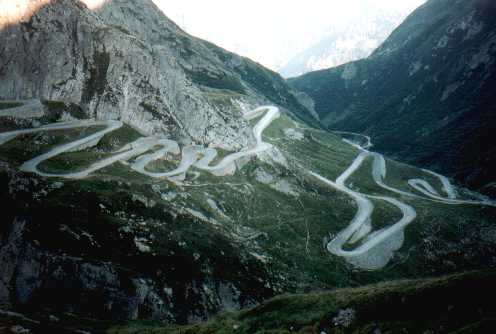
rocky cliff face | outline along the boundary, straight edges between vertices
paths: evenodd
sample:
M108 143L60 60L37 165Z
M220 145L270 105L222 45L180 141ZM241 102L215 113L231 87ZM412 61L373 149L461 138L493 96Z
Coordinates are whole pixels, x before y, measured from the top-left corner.
M474 187L488 189L495 178L494 169L496 165L494 146L495 115L494 83L496 79L496 25L492 18L496 12L494 2L482 0L461 1L431 0L414 12L369 58L332 69L308 74L290 81L294 87L307 93L315 100L315 107L324 123L331 128L362 132L372 135L376 148L389 154L420 165L432 167Z
M73 0L20 0L19 13L5 12L0 19L2 30L0 34L0 99L36 98L68 102L81 106L88 117L103 119L120 119L146 134L163 134L187 142L192 141L237 149L251 139L241 116L242 109L270 101L304 117L306 108L299 102L279 76L250 61L226 52L215 46L186 34L160 12L151 1L138 1L120 0L104 1L102 6L92 11L82 2ZM26 2L31 10L24 13Z
M263 104L277 104L292 117L307 119L309 123L318 124L280 76L249 60L227 52L211 44L185 34L148 0L137 1L123 0L101 1L103 6L91 9L85 5L88 1L64 0L18 0L0 5L0 100L41 99L44 104L30 105L30 110L41 111L25 117L40 117L49 108L49 116L40 123L57 121L65 114L80 118L119 119L142 134L153 134L173 138L183 144L194 142L234 151L247 146L254 136L248 123L241 118L244 110ZM205 224L205 216L195 211L169 206L158 209L156 202L143 204L137 188L123 190L125 183L93 185L85 189L84 183L73 183L74 188L60 198L34 199L45 186L42 180L23 175L7 164L2 164L0 176L2 206L10 207L0 231L0 308L13 308L30 311L46 308L109 319L153 318L181 322L190 322L204 319L221 310L248 306L273 295L279 285L270 283L274 275L246 250L246 245L234 240L222 230ZM32 127L41 121L4 120L0 128ZM125 143L137 137L137 132L129 128L122 134ZM144 221L152 222L159 231L142 233ZM146 244L152 238L160 243L160 250L152 251ZM118 197L122 194L113 210L104 202ZM170 196L159 199L167 204L179 195ZM11 107L16 107L15 101L3 102ZM6 117L21 109L9 109ZM58 298L50 292L58 290Z

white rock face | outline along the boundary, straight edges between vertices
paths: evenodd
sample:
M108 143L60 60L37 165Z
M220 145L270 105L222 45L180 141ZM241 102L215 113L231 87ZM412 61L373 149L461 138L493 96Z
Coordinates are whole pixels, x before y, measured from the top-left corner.
M458 81L454 83L447 86L443 92L443 94L441 98L441 102L442 102L449 98L449 96L453 93L460 87L463 85L463 82L458 82Z
M481 32L483 27L483 23L477 19L476 11L472 11L467 15L451 25L447 30L448 33L452 35L458 32L462 31L465 35L463 39L464 40L473 38Z
M274 176L263 169L261 168L257 168L257 169L255 172L255 179L259 182L265 184L269 184L273 182L274 182Z
M345 80L349 80L353 79L356 75L358 70L355 64L354 63L350 63L345 66L341 76L341 78Z
M293 185L286 180L282 179L284 180L280 180L270 186L274 189L285 194L297 197L299 196L299 194Z
M410 65L409 70L409 76L412 76L416 74L422 67L422 63L420 61L416 61Z
M304 138L304 134L301 132L293 128L287 128L289 129L285 129L284 132L285 136L291 139L296 140L303 140Z
M495 60L493 56L496 43L496 34L493 34L488 40L488 42L484 44L482 48L480 48L476 54L474 54L472 58L468 64L470 70L475 70L480 66L487 72L486 76L489 76L489 72L491 72L487 70L494 64Z
M440 49L446 47L449 41L449 37L445 35L438 41L437 47L436 45L436 49Z

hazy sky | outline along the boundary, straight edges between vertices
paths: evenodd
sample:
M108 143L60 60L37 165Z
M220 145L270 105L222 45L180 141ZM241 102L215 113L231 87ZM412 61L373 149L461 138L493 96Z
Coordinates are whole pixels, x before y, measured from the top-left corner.
M271 68L275 69L297 54L318 41L327 28L341 21L351 20L357 15L367 13L373 13L379 10L398 11L412 11L426 0L271 0L153 0L164 12L171 19L192 35L203 38L229 50L251 58Z

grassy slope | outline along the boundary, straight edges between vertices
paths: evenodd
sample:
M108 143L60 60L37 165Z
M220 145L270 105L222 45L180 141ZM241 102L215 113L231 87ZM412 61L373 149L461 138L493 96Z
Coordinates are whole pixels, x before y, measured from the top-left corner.
M4 109L8 109L22 106L22 104L21 103L9 102L0 101L0 110Z
M194 334L223 333L381 333L487 333L496 323L496 310L493 304L493 299L489 292L495 288L496 271L473 272L432 279L395 281L349 289L340 289L329 292L321 292L303 295L283 295L270 300L254 308L240 312L226 313L207 323L198 325L179 327L164 327L156 324L132 323L112 327L106 332L114 334L149 333ZM350 311L349 322L337 320L339 313L346 310Z
M418 333L461 334L492 333L496 324L496 310L491 292L495 287L496 273L493 269L455 274L438 278L393 281L356 288L348 288L304 294L282 295L269 300L253 308L235 312L225 312L208 322L194 325L174 326L148 321L137 321L116 323L76 317L71 314L58 315L58 321L54 321L39 315L29 318L14 314L0 314L0 329L20 325L36 333L73 333L82 329L94 333L121 334L218 334L238 333L257 334L318 333L335 334L354 333L358 334L373 333L395 334L400 333ZM349 315L339 317L345 312Z
M480 56L480 52L492 44L495 28L493 17L496 11L496 7L491 1L462 1L454 3L448 0L433 0L420 7L410 15L370 57L334 68L309 73L289 80L293 87L310 95L315 102L315 108L323 123L334 129L366 132L373 137L378 150L388 155L393 155L404 161L431 168L464 182L475 189L494 181L495 159L493 142L495 101L492 84L495 80L494 52L484 55L489 62L477 64L470 68L471 60ZM481 29L473 36L465 35L464 29L455 29L460 22ZM356 68L356 75L349 79L343 73L352 68ZM449 88L455 84L457 89L448 96ZM448 40L446 47L439 47L443 40ZM411 71L420 64L419 72Z
M447 206L425 201L403 199L417 209L419 217L406 231L406 243L385 269L374 272L363 272L350 267L340 258L330 255L323 246L330 233L335 234L346 226L355 213L356 206L350 198L318 183L301 170L302 166L333 180L347 168L358 153L356 149L342 142L339 137L319 130L304 128L284 115L265 131L265 139L275 145L288 160L288 167L268 164L258 159L250 159L235 175L219 178L202 172L198 179L179 185L167 181L148 178L134 172L122 164L115 164L82 181L64 181L64 187L49 194L45 201L62 207L79 200L78 194L94 194L105 207L105 215L110 216L97 224L117 224L121 230L127 225L138 237L148 238L147 245L151 248L150 263L179 263L186 260L193 268L212 265L232 268L223 278L246 283L265 276L257 268L271 271L271 280L261 283L277 292L312 291L316 289L351 286L406 277L418 277L492 265L495 241L489 237L494 231L493 223L494 209L466 206ZM45 164L45 168L59 167L61 161L65 163L78 154L92 162L102 152L108 152L137 137L129 127L109 135L93 150L63 155ZM404 179L425 174L414 167L388 161L388 184L407 190ZM33 157L37 149L44 151L46 147L31 146L22 139L2 148L2 157L15 165L20 163L26 150ZM366 162L351 179L355 187L363 191L379 194L392 195L373 184L370 174L370 160ZM375 228L387 225L399 218L399 213L394 207L376 201L377 209L373 215ZM297 140L286 136L284 132L288 127L304 133L303 139ZM277 182L287 183L299 196L278 191ZM154 208L147 208L134 199L135 194L157 204ZM178 212L182 212L180 219L164 221L163 212ZM273 176L270 184L257 181L260 170ZM115 259L122 255L110 248L105 259ZM236 257L244 258L250 253L250 266L236 262ZM140 262L128 264L125 259L124 265L140 271ZM178 163L177 158L160 167L171 168ZM119 218L120 212L125 212L134 222ZM99 235L99 230L89 225L90 234ZM55 134L54 142L68 139L64 133L60 138ZM229 264L224 263L225 253L232 254ZM226 250L223 255L219 250L218 239ZM188 275L203 275L201 271L192 270ZM198 224L207 218L210 224ZM199 214L206 218L199 220L195 218ZM68 246L56 244L53 249ZM441 191L434 180L429 180ZM76 131L72 136L82 135Z
M329 234L335 234L345 227L355 214L356 206L348 196L321 185L306 174L301 167L314 171L332 180L337 178L349 165L358 153L356 149L342 142L340 138L327 132L304 127L283 115L264 132L265 139L275 145L288 160L288 167L273 165L254 159L249 160L235 175L218 178L202 172L198 178L181 186L164 181L147 178L118 163L98 172L84 183L90 185L101 180L131 181L130 190L155 202L193 211L217 223L228 237L241 243L254 255L265 259L269 265L282 273L281 282L296 289L355 285L384 279L417 276L434 273L444 273L459 267L476 268L487 261L479 259L492 242L479 240L478 228L492 229L491 222L495 214L494 209L469 206L450 206L423 200L401 198L416 208L419 216L407 230L405 245L388 267L376 273L354 271L340 259L328 254L323 244ZM42 169L57 171L67 168L69 162L76 161L78 165L70 170L79 168L127 142L136 139L137 134L127 127L109 135L94 149L61 155L42 164ZM389 160L387 184L410 192L406 180L413 177L424 177L441 192L439 181L418 169ZM371 162L369 158L349 180L355 189L371 194L397 196L375 185L371 176ZM396 208L384 202L374 200L376 208L373 214L374 227L378 228L391 224L401 217ZM10 157L10 153L25 157L17 145L28 147L29 157L34 155L27 141L34 138L23 138L0 148L3 156ZM461 256L457 242L464 238L464 234L477 234L467 242L473 251L470 256ZM171 156L172 160L150 166L151 170L167 170L177 165L179 157ZM302 140L291 139L283 131L291 127L305 134ZM277 185L281 182L288 184L297 196L279 191ZM262 171L274 179L268 184L257 181L257 175ZM67 134L54 133L48 143L58 142L68 139ZM150 189L158 185L168 196L166 201ZM73 132L76 138L92 129ZM477 243L483 243L484 252L477 250ZM441 244L441 250L431 245L434 241ZM163 247L156 240L151 247ZM97 186L94 191L104 191ZM41 152L47 149L41 146Z

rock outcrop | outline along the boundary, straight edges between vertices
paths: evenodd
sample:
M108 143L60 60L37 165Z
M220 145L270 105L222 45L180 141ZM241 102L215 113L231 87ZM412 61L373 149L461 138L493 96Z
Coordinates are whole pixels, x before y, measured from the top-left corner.
M0 3L0 100L9 107L0 114L7 117L16 112L16 119L3 119L5 126L35 125L39 120L53 122L60 119L88 118L120 120L145 135L156 135L177 140L182 146L191 142L232 150L247 147L254 142L252 129L242 116L244 112L258 105L274 104L290 115L318 124L281 77L257 64L183 32L150 1L110 0L90 9L86 4L94 1L58 0L17 0ZM12 308L29 311L49 308L59 312L73 312L80 315L108 319L152 318L177 322L189 322L205 319L221 310L249 306L275 294L276 287L271 282L272 273L240 244L228 238L225 232L206 224L193 214L171 207L141 207L134 198L140 198L136 189L122 190L123 184L108 184L89 190L79 183L60 201L45 197L44 181L18 173L10 165L2 163L0 177L2 207L7 207L0 230L0 308ZM102 203L122 193L122 197L110 215ZM158 229L156 234L142 232L145 224L152 224ZM152 237L160 238L159 249L149 248ZM16 99L34 101L14 109ZM110 188L117 189L110 196L100 193Z
M127 187L122 185L113 195L119 198L115 205L108 203L111 199L97 192L81 188L74 184L59 182L50 183L38 178L26 176L2 161L0 165L0 200L4 208L0 236L0 310L13 309L28 313L46 310L56 313L70 312L85 317L110 320L147 319L184 323L207 319L222 310L232 310L253 305L274 295L273 274L240 245L229 240L221 231L189 215L156 204L152 207ZM118 189L118 183L111 182L104 186L113 189ZM150 247L151 241L161 246ZM56 194L67 190L66 195ZM208 240L197 240L206 236Z
M195 142L234 149L244 146L251 138L246 123L241 120L242 110L267 102L274 103L305 118L306 110L279 76L248 60L227 52L211 44L188 35L182 31L149 0L142 1L116 0L102 1L102 5L91 10L82 2L74 0L18 0L17 10L3 12L0 17L0 99L40 99L66 102L81 106L87 117L122 120L144 133L165 135L186 142Z

